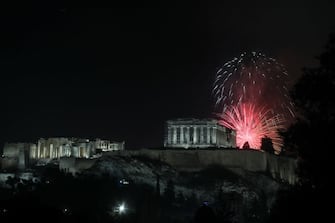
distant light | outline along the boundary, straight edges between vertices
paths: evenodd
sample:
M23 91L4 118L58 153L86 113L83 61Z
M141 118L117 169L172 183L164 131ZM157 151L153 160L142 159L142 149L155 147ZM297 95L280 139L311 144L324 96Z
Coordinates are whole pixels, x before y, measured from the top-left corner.
M125 206L126 205L122 204L119 206L119 212L120 214L125 212Z
M62 211L64 214L69 214L70 212L68 211L71 211L67 208L63 208Z
M130 184L128 183L130 182L125 179L121 179L119 182L121 184L126 185Z
M119 205L114 208L114 212L119 214L120 215L126 213L127 208L126 207L125 203L123 203Z

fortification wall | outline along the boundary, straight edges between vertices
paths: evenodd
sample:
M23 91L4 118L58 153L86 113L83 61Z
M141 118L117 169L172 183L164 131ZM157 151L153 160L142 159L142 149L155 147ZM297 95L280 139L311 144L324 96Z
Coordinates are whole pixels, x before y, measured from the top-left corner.
M61 157L59 161L59 169L65 172L67 172L73 174L73 175L82 171L83 170L88 169L93 166L97 159L75 158L77 157Z
M149 158L163 161L180 170L189 171L199 170L211 165L221 165L227 168L234 169L238 168L254 172L269 173L273 178L293 184L298 180L295 172L297 164L295 159L275 155L264 152L248 150L173 150L169 149L165 150L153 150L143 149L141 150L131 151L127 150L108 153L105 155L113 155L132 156L134 155L145 156Z

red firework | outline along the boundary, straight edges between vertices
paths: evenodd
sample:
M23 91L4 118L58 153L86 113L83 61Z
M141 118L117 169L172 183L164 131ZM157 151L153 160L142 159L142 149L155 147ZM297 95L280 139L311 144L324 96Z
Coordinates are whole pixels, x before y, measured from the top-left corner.
M278 133L277 129L283 127L284 120L279 116L275 116L267 117L271 110L267 110L264 106L263 108L258 108L252 104L241 103L236 106L231 106L226 109L220 116L221 118L220 123L227 127L235 130L237 135L236 142L237 145L240 149L247 141L251 149L260 149L261 143L261 139L266 136L272 139L275 150L279 151L282 144L282 140Z
M237 139L237 146L241 148L247 141L251 149L260 149L261 143L261 139L266 136L272 139L275 151L279 152L282 145L282 140L277 131L288 126L294 118L294 108L289 96L287 84L288 74L284 66L278 63L275 59L268 57L261 53L257 52L245 53L241 54L239 58L235 58L227 62L217 71L213 89L213 95L215 99L215 105L216 111L219 115L221 124L236 131Z

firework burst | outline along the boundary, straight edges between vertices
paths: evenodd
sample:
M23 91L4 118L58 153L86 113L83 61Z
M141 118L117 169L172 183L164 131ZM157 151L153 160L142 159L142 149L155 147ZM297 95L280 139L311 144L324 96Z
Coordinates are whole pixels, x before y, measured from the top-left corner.
M248 142L251 148L256 149L260 148L261 138L265 136L270 137L273 141L275 149L279 151L282 144L282 140L278 134L278 130L290 124L294 117L294 108L289 96L287 84L288 74L284 66L272 58L258 52L254 52L248 53L244 52L239 57L227 62L217 71L212 94L213 93L215 100L215 105L216 113L218 113L222 124L229 128L236 130L237 136L237 146L242 147L243 143Z
M261 145L261 139L266 136L271 138L273 142L274 148L278 151L282 145L282 140L277 131L279 128L283 128L284 120L279 116L273 116L267 117L271 110L267 110L264 106L263 108L259 108L252 104L241 103L237 106L232 106L226 109L224 113L220 114L220 123L227 127L235 130L237 134L236 137L236 143L239 148L243 147L244 143L248 142L251 148L259 149Z

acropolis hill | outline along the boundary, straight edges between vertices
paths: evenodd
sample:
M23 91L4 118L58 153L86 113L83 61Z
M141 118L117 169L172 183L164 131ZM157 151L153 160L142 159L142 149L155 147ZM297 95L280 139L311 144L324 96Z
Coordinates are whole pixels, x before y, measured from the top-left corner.
M296 173L297 161L292 158L276 155L265 152L253 150L241 150L231 149L221 150L213 149L207 150L203 149L199 150L163 149L143 149L139 150L129 150L109 152L104 155L137 156L142 156L161 161L166 163L179 170L186 171L196 171L214 165L219 165L237 172L243 170L253 172L265 173L271 175L272 178L292 184L296 184L297 178Z
M258 150L242 150L236 148L236 136L235 132L220 125L216 120L208 119L203 120L193 119L178 119L167 122L163 148L143 149L136 149L130 150L124 148L124 142L113 142L109 140L96 139L96 140L69 138L64 137L58 138L39 139L37 144L31 143L9 143L5 144L1 161L3 170L21 170L32 169L37 165L44 165L51 162L57 164L60 170L74 174L90 168L102 157L115 156L129 157L134 156L140 156L163 162L178 170L187 171L196 171L214 165L219 165L241 174L242 170L267 174L274 179L293 184L297 183L297 179L295 171L297 166L297 159L276 155L266 152Z

